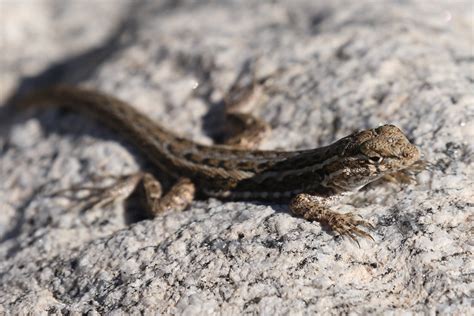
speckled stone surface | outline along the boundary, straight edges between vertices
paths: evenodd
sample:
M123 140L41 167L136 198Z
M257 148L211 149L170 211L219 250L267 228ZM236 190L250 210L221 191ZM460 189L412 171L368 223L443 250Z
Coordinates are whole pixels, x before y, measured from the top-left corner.
M392 123L403 129L432 165L417 176L418 184L372 186L350 197L339 207L341 212L354 211L377 225L374 242L363 240L360 246L332 234L319 225L290 215L287 206L246 202L224 203L214 199L196 201L187 212L167 214L152 220L143 218L138 203L118 203L112 206L82 211L76 200L50 193L77 185L94 185L93 176L130 173L148 164L139 152L113 132L74 113L52 110L3 117L0 139L0 314L38 313L142 314L226 315L246 313L268 315L327 313L419 313L468 314L472 303L473 284L472 229L474 198L473 140L474 136L474 9L471 1L327 1L152 1L129 7L129 1L6 1L0 2L4 29L1 49L10 53L1 59L0 97L4 104L16 87L68 82L96 88L126 99L171 130L204 143L210 143L221 98L248 60L258 59L257 77L282 69L271 82L275 89L255 112L273 126L273 133L260 147L294 149L325 145L358 129ZM60 60L64 71L48 73L49 67Z

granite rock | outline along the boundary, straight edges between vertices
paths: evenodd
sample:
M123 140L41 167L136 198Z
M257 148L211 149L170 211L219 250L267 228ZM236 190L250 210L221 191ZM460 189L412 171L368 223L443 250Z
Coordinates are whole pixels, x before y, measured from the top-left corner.
M257 60L256 77L277 73L271 80L272 91L255 113L271 124L274 132L260 147L296 149L325 145L358 129L392 123L400 127L421 150L430 167L417 175L417 184L371 186L346 199L339 211L354 211L378 226L373 233L376 242L362 240L360 246L332 234L321 226L290 215L287 206L249 202L223 202L213 199L194 202L188 211L146 219L139 204L131 202L86 210L79 208L80 201L51 193L68 187L110 183L110 179L93 180L94 176L130 173L149 165L141 153L114 133L74 113L50 109L3 118L0 153L0 313L170 314L200 315L252 313L266 315L328 313L421 313L468 314L472 303L472 226L474 199L473 141L474 135L474 9L471 1L324 1L290 1L98 1L47 1L1 2L3 14L10 21L7 41L2 41L2 50L11 52L2 62L1 99L9 106L8 96L18 88L66 82L95 88L123 98L170 129L199 142L209 143L216 132L222 97L247 63Z

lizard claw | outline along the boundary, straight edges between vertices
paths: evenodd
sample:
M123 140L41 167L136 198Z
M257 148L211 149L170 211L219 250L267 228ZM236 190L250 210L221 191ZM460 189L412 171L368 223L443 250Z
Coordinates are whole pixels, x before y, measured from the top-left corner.
M73 187L56 191L48 195L51 197L62 196L67 196L71 193L75 193L84 191L88 194L80 198L72 196L68 197L81 202L73 208L76 209L81 213L93 208L107 207L119 200L127 198L134 190L138 183L143 177L142 172L125 176L118 177L114 184L104 187L87 186L77 187Z
M357 237L368 238L375 242L374 238L368 233L358 227L358 226L362 226L371 229L376 228L372 224L364 220L356 218L354 214L350 213L342 214L337 213L333 213L329 219L328 219L327 223L331 228L333 230L343 237L348 237L354 241L360 246Z

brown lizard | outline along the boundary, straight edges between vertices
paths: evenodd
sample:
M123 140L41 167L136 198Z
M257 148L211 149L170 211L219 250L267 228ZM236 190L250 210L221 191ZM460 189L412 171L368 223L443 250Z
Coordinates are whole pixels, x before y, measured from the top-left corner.
M307 219L327 224L334 231L355 240L357 236L373 238L359 227L374 228L371 224L351 213L341 214L333 211L333 207L342 193L356 190L378 179L412 167L419 161L419 151L396 126L386 125L353 133L327 146L308 150L282 151L250 149L256 144L250 139L259 137L269 128L266 124L248 114L230 113L234 120L250 128L229 140L233 145L202 145L171 133L125 102L106 94L81 88L58 86L31 94L20 103L24 106L49 105L66 107L91 115L126 137L143 152L158 169L176 180L175 184L164 194L160 183L151 173L143 172L128 176L108 189L108 197L115 198L119 195L130 195L138 184L142 183L145 190L149 213L154 216L169 210L183 211L197 195L223 199L256 200L287 202L292 212ZM251 97L257 90L251 89L242 99Z

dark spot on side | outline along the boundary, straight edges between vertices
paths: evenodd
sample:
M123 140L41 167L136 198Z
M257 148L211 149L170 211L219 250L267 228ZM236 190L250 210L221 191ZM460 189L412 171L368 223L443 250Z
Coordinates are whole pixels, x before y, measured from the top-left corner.
M255 165L252 161L248 160L242 160L237 163L237 167L240 169L245 170L250 170L254 169Z
M201 163L202 161L201 159L202 157L193 153L186 153L185 155L184 153L184 158L187 160L198 163Z
M211 158L206 158L202 160L202 164L213 167L221 166L223 161Z

